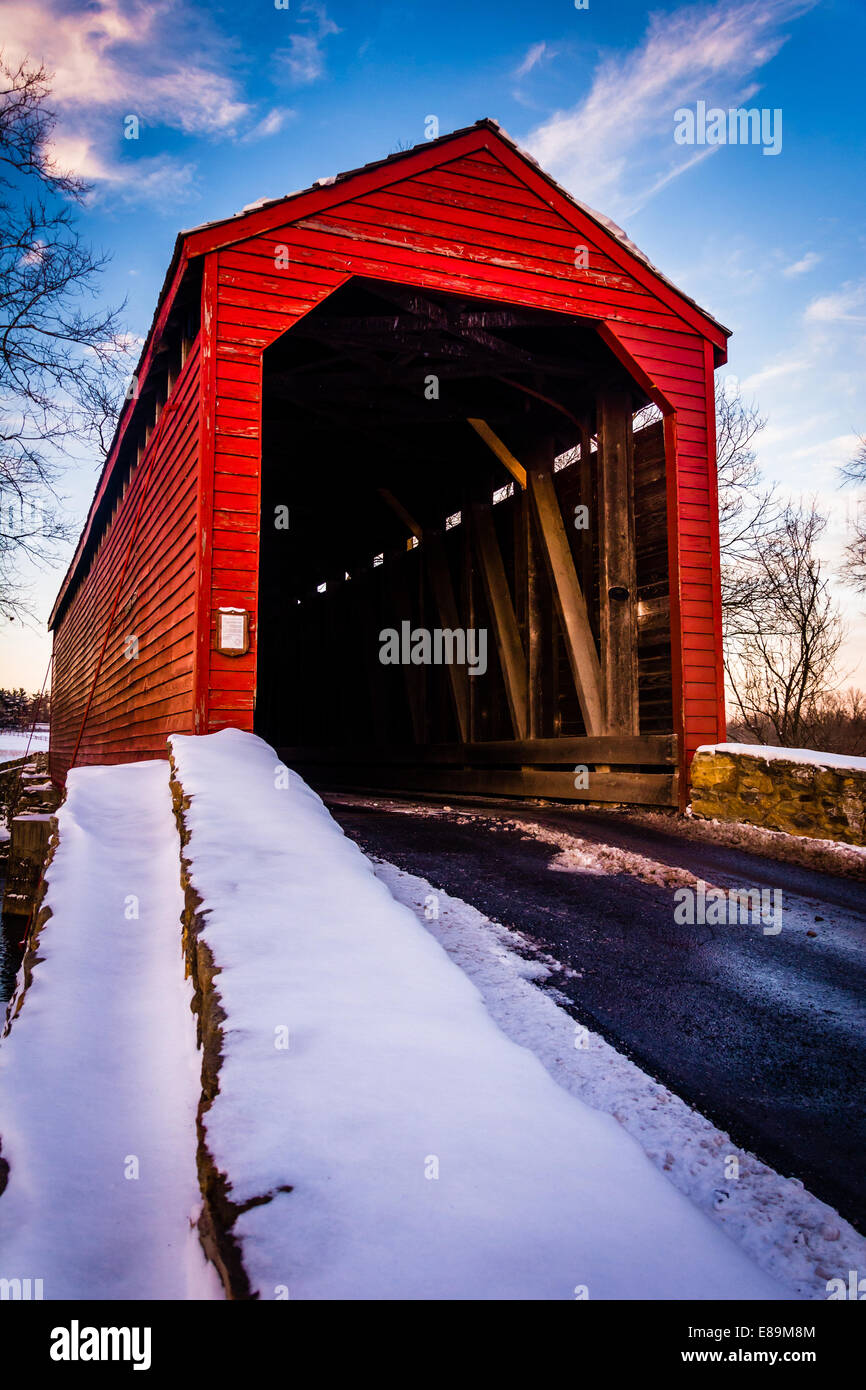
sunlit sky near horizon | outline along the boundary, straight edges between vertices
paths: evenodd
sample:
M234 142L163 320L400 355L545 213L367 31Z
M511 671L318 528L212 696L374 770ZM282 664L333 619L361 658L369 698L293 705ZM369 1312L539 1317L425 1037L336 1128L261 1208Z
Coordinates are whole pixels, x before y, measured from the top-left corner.
M837 565L856 495L840 488L836 471L866 432L866 169L862 94L866 9L861 0L773 0L649 7L634 0L591 0L583 11L570 0L381 3L254 0L245 6L140 0L4 0L0 29L7 60L28 54L53 70L58 159L93 182L80 225L112 258L103 286L106 300L127 300L126 321L132 335L146 334L178 229L227 215L262 197L275 197L425 139L425 118L436 115L442 133L491 115L574 195L616 220L666 275L733 331L726 375L735 376L768 419L757 448L764 473L785 491L816 493L832 515L822 552ZM699 101L723 108L744 105L782 111L782 150L765 156L758 145L681 146L674 142L674 112ZM0 684L40 687L51 643L39 624L0 628ZM839 587L850 632L840 665L841 683L866 685L866 601ZM63 490L76 521L83 520L96 480L95 461L83 460L67 473ZM34 576L34 603L44 624L63 569ZM124 140L124 117L139 117L140 139Z

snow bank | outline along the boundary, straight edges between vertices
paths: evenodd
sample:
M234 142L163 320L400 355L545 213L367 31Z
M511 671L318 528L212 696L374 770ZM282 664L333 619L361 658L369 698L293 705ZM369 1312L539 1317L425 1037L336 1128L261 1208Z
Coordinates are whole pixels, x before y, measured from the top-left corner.
M46 905L52 914L41 930L30 986L12 1002L21 1007L0 1047L0 1142L10 1181L0 1197L0 1277L42 1279L45 1299L179 1299L222 1295L213 1269L205 1263L193 1226L200 1204L196 1167L195 1113L200 1093L200 1065L180 944L179 846L164 761L81 769L70 772L67 799L58 812L59 843L47 871Z
M653 828L684 839L705 841L715 845L748 850L784 862L797 863L817 871L855 878L866 878L866 848L838 841L800 835L742 822L727 822L696 817L688 808L684 816L675 818L655 812L630 809L626 812L617 812L624 821Z
M806 764L811 766L866 773L866 757L830 753L800 748L787 748L778 746L736 743L721 743L712 745L703 745L697 749L697 754L708 754L723 753L735 755L744 755L770 761L774 760L795 763Z
M491 1019L479 992L405 907L399 905L301 778L281 767L273 750L252 735L226 729L214 735L171 739L176 774L188 801L184 814L190 881L202 904L202 933L218 971L213 983L225 1013L219 1091L205 1117L207 1148L231 1184L231 1201L243 1209L233 1228L252 1287L264 1298L465 1299L679 1298L777 1298L789 1296L669 1183L619 1125L559 1087L532 1052L510 1040Z
M574 1021L572 1001L549 983L573 972L513 930L489 919L475 908L388 862L375 860L376 873L399 901L405 903L479 989L492 1016L509 1037L534 1051L561 1087L615 1117L675 1186L698 1205L767 1272L787 1284L796 1296L827 1300L827 1279L846 1276L850 1268L866 1268L866 1238L794 1178L786 1178L734 1143L727 1134L591 1030ZM736 1180L723 1176L732 1157L739 1164Z

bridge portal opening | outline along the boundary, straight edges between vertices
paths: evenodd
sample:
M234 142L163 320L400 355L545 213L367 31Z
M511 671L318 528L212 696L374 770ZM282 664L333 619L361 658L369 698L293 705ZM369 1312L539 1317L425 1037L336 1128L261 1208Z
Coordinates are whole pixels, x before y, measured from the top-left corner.
M315 785L672 804L676 797L664 432L645 395L588 320L488 299L355 278L306 315L264 353L256 729Z

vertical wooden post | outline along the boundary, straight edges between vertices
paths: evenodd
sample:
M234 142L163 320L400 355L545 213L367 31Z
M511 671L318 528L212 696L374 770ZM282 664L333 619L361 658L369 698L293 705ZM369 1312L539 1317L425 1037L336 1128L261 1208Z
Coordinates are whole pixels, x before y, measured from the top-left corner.
M490 504L475 503L471 509L481 570L508 702L509 712L515 737L521 740L527 738L527 694L525 658L492 515Z
M579 432L579 493L580 503L588 508L590 525L581 537L580 580L592 628L596 629L593 594L594 572L593 538L597 530L597 510L593 496L591 439L589 430L581 425Z
M597 400L599 457L598 472L600 622L602 677L606 734L639 734L636 573L634 520L633 447L631 397L627 390L612 389L601 392Z

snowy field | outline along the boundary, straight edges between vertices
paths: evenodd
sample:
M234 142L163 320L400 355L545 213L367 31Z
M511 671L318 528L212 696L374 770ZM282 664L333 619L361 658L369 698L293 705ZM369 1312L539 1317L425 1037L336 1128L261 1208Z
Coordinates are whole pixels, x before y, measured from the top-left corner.
M38 729L33 732L31 739L30 731L6 730L0 730L0 764L20 758L28 751L28 740L30 753L47 751L49 744L49 734L47 729L43 730Z

